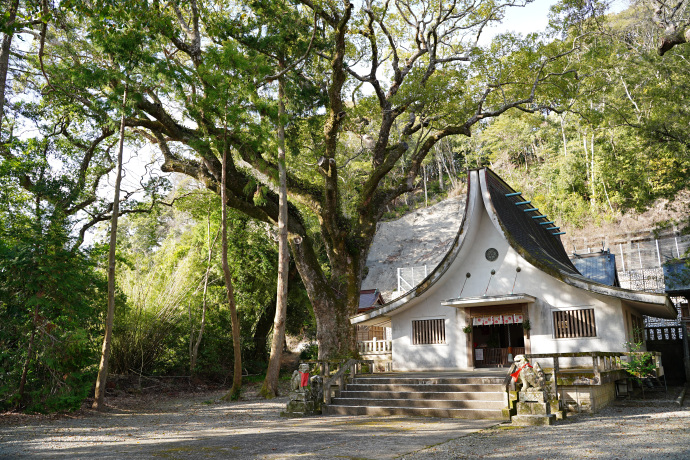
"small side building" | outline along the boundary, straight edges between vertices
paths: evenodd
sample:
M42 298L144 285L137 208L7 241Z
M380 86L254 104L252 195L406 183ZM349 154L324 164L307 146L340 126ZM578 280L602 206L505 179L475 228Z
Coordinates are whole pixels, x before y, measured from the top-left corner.
M357 341L360 342L375 340L390 340L390 332L387 328L375 325L356 325L356 333ZM382 295L378 289L369 289L365 290L361 290L358 310L358 314L364 313L372 310L385 304L385 302Z

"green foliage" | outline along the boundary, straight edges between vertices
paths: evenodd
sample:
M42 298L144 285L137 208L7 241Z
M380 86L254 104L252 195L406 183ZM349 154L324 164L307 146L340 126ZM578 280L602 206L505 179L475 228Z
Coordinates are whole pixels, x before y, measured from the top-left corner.
M564 37L564 47L573 46L571 68L578 71L576 80L563 80L562 93L571 111L561 114L545 112L533 114L512 112L485 124L474 140L468 143L470 149L465 156L471 166L491 166L512 185L524 192L536 205L559 223L580 227L615 217L630 210L643 211L659 198L672 198L677 192L690 186L690 138L687 97L689 88L688 47L676 47L661 60L656 53L657 30L644 21L645 14L638 5L610 17L601 17L601 4L562 1L552 9L552 27ZM492 45L498 55L511 49L512 44L499 37ZM536 47L526 42L509 57L513 61ZM548 46L556 46L559 40L552 40Z
M105 281L97 266L97 254L75 248L75 227L79 225L78 211L89 207L93 203L92 188L107 169L103 164L103 152L96 143L90 154L93 162L82 162L79 156L83 152L65 137L55 135L59 130L51 117L61 118L61 114L43 114L40 104L27 103L19 107L18 112L36 125L37 137L20 139L12 138L0 159L0 409L20 408L32 412L39 412L77 409L92 388L99 354L100 318L106 305L103 297ZM94 132L85 123L81 134L87 137ZM72 113L74 125L82 122L78 114ZM62 120L63 133L69 133L70 127Z
M97 339L100 327L97 321L101 308L97 307L105 281L96 271L88 255L63 249L61 238L53 234L46 234L37 238L19 238L10 244L0 238L0 335L0 408L21 407L30 412L40 412L78 409L92 387L98 355ZM18 392L23 373L26 368L26 385L22 396Z
M221 268L220 240L216 238L220 224L219 200L217 195L190 187L186 184L176 192L181 196L174 209L164 208L150 214L130 216L122 220L119 253L124 264L120 265L118 283L122 292L122 306L118 305L111 361L112 371L118 373L167 374L183 375L189 372L189 339L191 330L196 335L200 326L203 297L203 284L209 247L208 224L210 219L210 236L213 249L207 296L206 322L197 360L196 375L201 378L223 381L232 369L232 343L230 317ZM240 324L244 366L249 373L262 372L265 368L267 339L272 325L275 306L277 250L270 228L231 210L228 217L229 224L228 257L232 272ZM290 284L288 305L287 330L293 334L313 334L314 321L304 289L293 275Z
M300 353L300 360L314 360L318 359L318 343L310 343L305 345Z
M648 352L642 352L643 342L634 342L627 342L624 344L628 350L632 354L628 356L629 360L628 362L624 362L623 365L630 376L641 385L643 379L651 376L655 376L656 366L652 354ZM635 336L641 336L642 331L636 330L634 333Z

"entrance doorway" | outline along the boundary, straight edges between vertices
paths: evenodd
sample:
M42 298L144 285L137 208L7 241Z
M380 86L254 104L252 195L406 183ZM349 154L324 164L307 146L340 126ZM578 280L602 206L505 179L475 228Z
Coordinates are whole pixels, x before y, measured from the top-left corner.
M529 330L523 329L523 322L527 320L527 304L506 304L469 307L465 307L466 323L472 325L471 332L467 334L467 340L468 364L476 368L499 367L509 367L512 363L512 358L519 354L530 353Z
M473 326L473 342L475 367L506 367L511 365L513 356L525 353L524 331L521 324L481 326Z

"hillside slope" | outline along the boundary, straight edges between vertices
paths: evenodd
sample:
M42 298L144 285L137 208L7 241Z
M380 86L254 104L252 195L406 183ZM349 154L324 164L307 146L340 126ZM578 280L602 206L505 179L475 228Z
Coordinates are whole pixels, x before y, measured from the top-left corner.
M412 283L410 268L414 267L414 285L422 281L425 265L428 274L438 265L449 249L460 227L465 205L465 194L439 202L433 206L413 212L393 221L380 222L367 261L368 273L362 284L362 289L371 289L378 288L387 302L398 296L393 294L398 288L397 268L405 269L405 277Z
M415 211L396 220L380 223L367 260L367 275L362 284L362 289L379 289L387 303L423 280L425 271L429 273L438 265L449 249L460 227L465 205L465 194L439 202L433 206ZM626 270L660 269L659 264L675 257L681 257L690 247L690 236L687 231L688 194L681 194L672 202L660 200L642 214L632 213L619 217L616 222L582 229L569 229L562 241L569 255L574 250L579 253L598 252L602 247L610 249L615 255L622 283ZM398 269L402 270L402 276L409 284L402 283L402 292L398 293ZM645 290L644 285L625 285L631 288ZM660 282L663 289L663 275Z

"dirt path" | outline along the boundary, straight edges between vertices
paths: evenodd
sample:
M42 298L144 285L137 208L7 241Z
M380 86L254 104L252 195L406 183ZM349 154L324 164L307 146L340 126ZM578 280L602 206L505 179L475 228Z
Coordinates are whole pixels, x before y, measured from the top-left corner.
M317 417L287 420L278 416L287 401L283 397L268 402L246 394L248 400L228 403L219 401L222 391L204 393L117 398L106 413L98 413L86 408L76 415L57 418L4 415L0 417L0 458L93 458L106 459L151 458L190 459L223 458L243 459L326 458L381 459L530 458L564 459L569 458L661 458L690 459L690 407L680 407L669 401L649 401L642 403L618 403L595 415L579 415L555 426L546 428L518 428L493 422L403 417Z
M270 401L256 400L226 403L219 400L223 392L174 398L139 410L114 408L103 414L85 411L78 417L55 420L43 418L0 426L0 458L95 458L104 459L149 458L196 459L209 458L252 458L274 459L294 457L307 458L392 458L458 437L495 424L495 422L473 422L452 420L367 417L318 417L299 419L280 418L279 413L285 407L286 397Z

